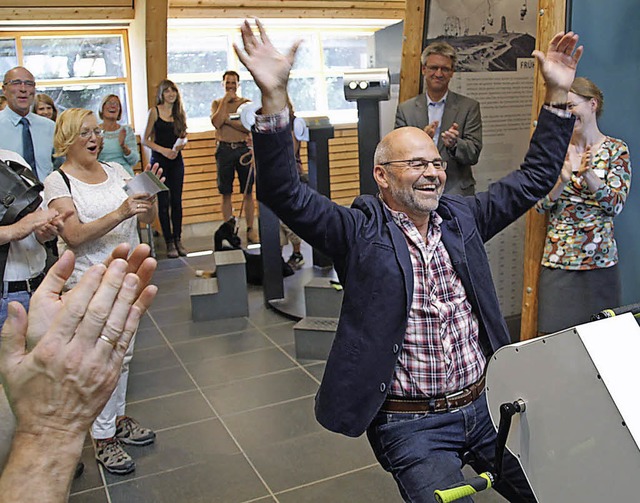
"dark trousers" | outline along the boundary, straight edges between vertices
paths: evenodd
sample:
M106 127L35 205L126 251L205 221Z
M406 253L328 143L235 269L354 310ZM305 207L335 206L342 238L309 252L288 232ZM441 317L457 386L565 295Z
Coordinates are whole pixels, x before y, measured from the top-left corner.
M182 194L184 178L184 165L181 156L167 168L163 168L164 183L170 190L158 193L158 204L159 218L165 242L173 242L181 238L182 222ZM152 158L152 165L154 161Z

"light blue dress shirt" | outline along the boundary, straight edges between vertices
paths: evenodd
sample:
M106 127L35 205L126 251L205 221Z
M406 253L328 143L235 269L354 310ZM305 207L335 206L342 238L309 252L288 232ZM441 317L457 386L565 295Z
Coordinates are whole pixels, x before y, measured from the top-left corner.
M55 123L51 120L30 112L26 117L30 123L30 130L34 148L36 163L36 168L39 179L43 181L53 170L52 158ZM14 152L24 156L24 152L22 142L22 126L19 122L22 117L7 106L4 110L0 111L0 148Z
M435 132L434 137L434 141L437 146L440 135L442 123L442 119L444 112L445 105L448 92L443 98L437 102L432 101L428 95L426 94L428 106L428 123L432 123L435 119L439 122Z

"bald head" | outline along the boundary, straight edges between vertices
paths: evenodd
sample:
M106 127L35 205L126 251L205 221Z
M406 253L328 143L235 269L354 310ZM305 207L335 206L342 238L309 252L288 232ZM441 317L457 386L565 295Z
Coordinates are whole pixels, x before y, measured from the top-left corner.
M424 157L421 153L423 149L428 149L431 160L440 157L437 148L431 137L420 128L412 127L403 127L394 130L384 136L377 146L374 155L374 165L377 165L394 160L409 159L416 157Z
M19 66L11 69L5 73L3 83L3 92L7 99L7 106L16 113L22 116L26 116L30 111L35 98L35 80L33 74L25 68Z
M437 208L446 182L446 174L444 170L438 169L431 161L441 160L440 154L432 138L421 129L414 127L404 127L392 131L381 140L375 151L373 173L382 198L391 209L405 213L416 225L424 225L428 220L429 214Z
M17 78L21 78L25 77L30 80L35 80L33 74L28 70L24 67L18 66L9 70L4 74L3 83L10 81Z

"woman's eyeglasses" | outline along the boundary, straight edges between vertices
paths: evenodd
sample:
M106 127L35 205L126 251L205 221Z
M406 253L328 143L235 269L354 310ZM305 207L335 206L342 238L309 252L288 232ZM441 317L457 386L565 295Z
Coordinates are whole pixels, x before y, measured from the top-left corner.
M81 130L79 134L79 136L83 139L89 139L92 135L92 134L99 138L103 136L103 131L101 128L97 127L98 128Z

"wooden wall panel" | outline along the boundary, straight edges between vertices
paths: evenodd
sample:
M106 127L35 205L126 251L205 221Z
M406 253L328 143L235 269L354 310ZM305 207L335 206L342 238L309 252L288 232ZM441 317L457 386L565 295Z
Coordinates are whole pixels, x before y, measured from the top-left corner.
M217 168L214 155L216 146L215 131L207 131L189 134L189 142L183 152L185 167L185 184L183 192L183 218L185 224L221 221L221 197L218 193L216 186ZM352 126L344 128L336 128L335 137L329 141L331 188L332 199L340 204L349 205L359 193L358 160L357 129ZM239 212L242 199L238 182L236 178L232 200L235 214ZM307 167L307 154L306 143L302 144L301 154L303 165Z
M169 17L188 18L211 17L242 18L254 16L268 18L354 18L377 19L403 19L405 11L405 0L255 0L169 0Z

